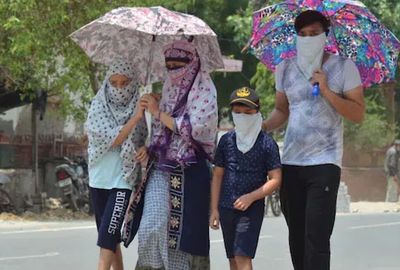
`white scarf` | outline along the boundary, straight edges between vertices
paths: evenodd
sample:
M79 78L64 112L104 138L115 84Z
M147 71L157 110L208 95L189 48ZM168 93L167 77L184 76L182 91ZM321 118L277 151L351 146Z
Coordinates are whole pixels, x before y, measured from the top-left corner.
M133 68L132 64L125 61L116 61L109 69L102 85L91 104L86 125L89 141L88 151L89 159L89 166L93 165L103 157L110 150L112 145L122 128L134 114L136 109L136 105L139 98L139 85L135 79ZM134 158L136 149L144 145L147 134L147 128L144 120L138 123L134 130L122 144L120 154L123 166L123 177L128 183L132 185L139 168ZM111 85L109 81L110 77L115 74L124 75L132 80L123 88L116 88Z
M307 80L311 79L313 74L316 70L321 68L324 53L324 49L326 41L326 36L325 32L317 36L305 37L297 36L296 46L297 52L297 63L300 69L306 78Z
M245 154L253 147L261 130L262 126L262 121L263 121L261 113L259 112L255 114L251 114L235 113L232 112L233 121L235 126L236 139L236 143L239 150L240 151Z

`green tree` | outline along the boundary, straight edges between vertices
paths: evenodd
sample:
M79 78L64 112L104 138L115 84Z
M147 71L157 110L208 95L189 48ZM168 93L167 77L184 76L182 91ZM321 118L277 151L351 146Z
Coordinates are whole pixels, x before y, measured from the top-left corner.
M229 16L244 12L248 6L248 0L237 0L233 1L215 0L205 0L201 1L197 1L193 7L189 12L205 20L216 33L218 37L219 42L222 53L226 56L241 60L243 61L243 70L239 73L212 73L213 79L218 91L218 103L221 108L228 105L229 96L232 91L240 87L250 85L250 78L254 72L257 62L255 58L250 55L241 53L242 45L235 40L236 34L233 25L240 22L232 22L228 20Z
M253 69L249 83L253 86L260 96L262 108L261 111L266 118L273 108L275 99L274 77L272 72L266 68L263 64L258 61L250 67ZM237 14L228 17L228 24L233 28L234 34L233 40L242 48L246 46L251 35L252 25L252 15L253 11L265 6L277 3L280 1L260 1L251 1L246 9ZM255 57L251 56L254 60Z
M387 119L391 125L390 128L396 130L397 137L400 137L400 68L398 68L397 71L396 80L391 84L383 86L379 86L374 89L380 91L384 97L383 101L386 108L385 112ZM368 0L364 0L363 3L378 17L381 22L385 25L400 39L400 2L397 0L386 0L378 1ZM398 62L400 67L400 61L399 62Z
M376 150L384 147L391 143L394 137L394 130L392 125L387 119L387 109L384 105L384 97L380 91L376 90L377 91L369 91L366 95L365 102L366 100L366 113L364 121L362 124L356 124L345 121L345 132L344 136L346 149L356 152L364 152L370 154L374 160Z
M226 1L212 0L201 1L187 0L166 0L162 1L148 0L135 1L135 0L108 1L90 0L86 1L66 0L59 1L47 0L17 0L13 1L1 1L0 6L0 67L8 70L15 83L14 88L18 89L26 96L33 98L38 90L46 91L50 95L56 95L62 97L61 109L66 115L71 114L78 119L85 119L86 106L90 99L99 87L98 80L102 73L102 68L91 62L79 47L68 38L69 34L114 8L121 6L148 6L161 5L174 10L192 13L198 13L206 17L214 26L218 26L220 22L224 22L224 13L218 14L223 7L223 12L234 13ZM219 30L223 29L223 25Z

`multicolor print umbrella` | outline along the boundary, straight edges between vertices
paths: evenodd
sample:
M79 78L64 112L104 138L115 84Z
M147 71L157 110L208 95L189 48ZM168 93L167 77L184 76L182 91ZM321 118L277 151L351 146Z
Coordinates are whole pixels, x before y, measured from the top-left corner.
M202 69L212 71L224 67L222 58L216 34L205 22L195 16L169 10L162 7L121 7L111 11L74 32L70 36L85 52L94 62L109 65L117 58L129 59L134 62L140 81L144 84L164 80L166 72L163 51L164 46L182 38L192 38L201 59Z
M253 23L252 36L249 42L251 52L258 58L270 69L274 71L276 66L284 59L296 56L296 32L294 26L294 21L297 15L306 10L311 9L319 11L331 20L331 25L326 51L348 57L355 62L360 72L364 87L391 81L395 76L400 46L399 40L359 1L342 0L332 1L310 0L288 0L281 3L266 7L253 13Z

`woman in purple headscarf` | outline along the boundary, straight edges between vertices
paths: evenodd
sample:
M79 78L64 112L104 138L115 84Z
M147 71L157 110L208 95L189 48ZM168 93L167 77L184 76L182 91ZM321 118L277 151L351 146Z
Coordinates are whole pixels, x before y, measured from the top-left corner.
M193 44L187 41L177 41L165 48L165 59L168 72L168 76L162 91L162 97L160 101L153 95L145 95L141 100L141 105L153 115L152 137L149 149L150 158L145 179L136 187L136 191L132 197L127 215L124 236L126 246L138 233L139 249L137 269L209 269L209 241L208 218L211 174L208 162L211 158L214 150L217 127L217 111L216 90L208 73L202 70L199 56Z

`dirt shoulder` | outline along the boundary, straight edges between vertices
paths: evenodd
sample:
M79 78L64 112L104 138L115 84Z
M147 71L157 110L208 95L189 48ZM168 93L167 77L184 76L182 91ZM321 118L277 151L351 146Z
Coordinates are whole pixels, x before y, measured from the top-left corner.
M28 211L25 212L20 215L18 215L11 213L0 213L0 221L58 221L82 220L89 220L93 219L93 217L83 212L73 212L67 209L55 209L51 210L48 210L44 212L40 213L35 213Z
M385 213L396 212L400 213L400 202L396 203L382 202L352 202L350 207L352 213Z

